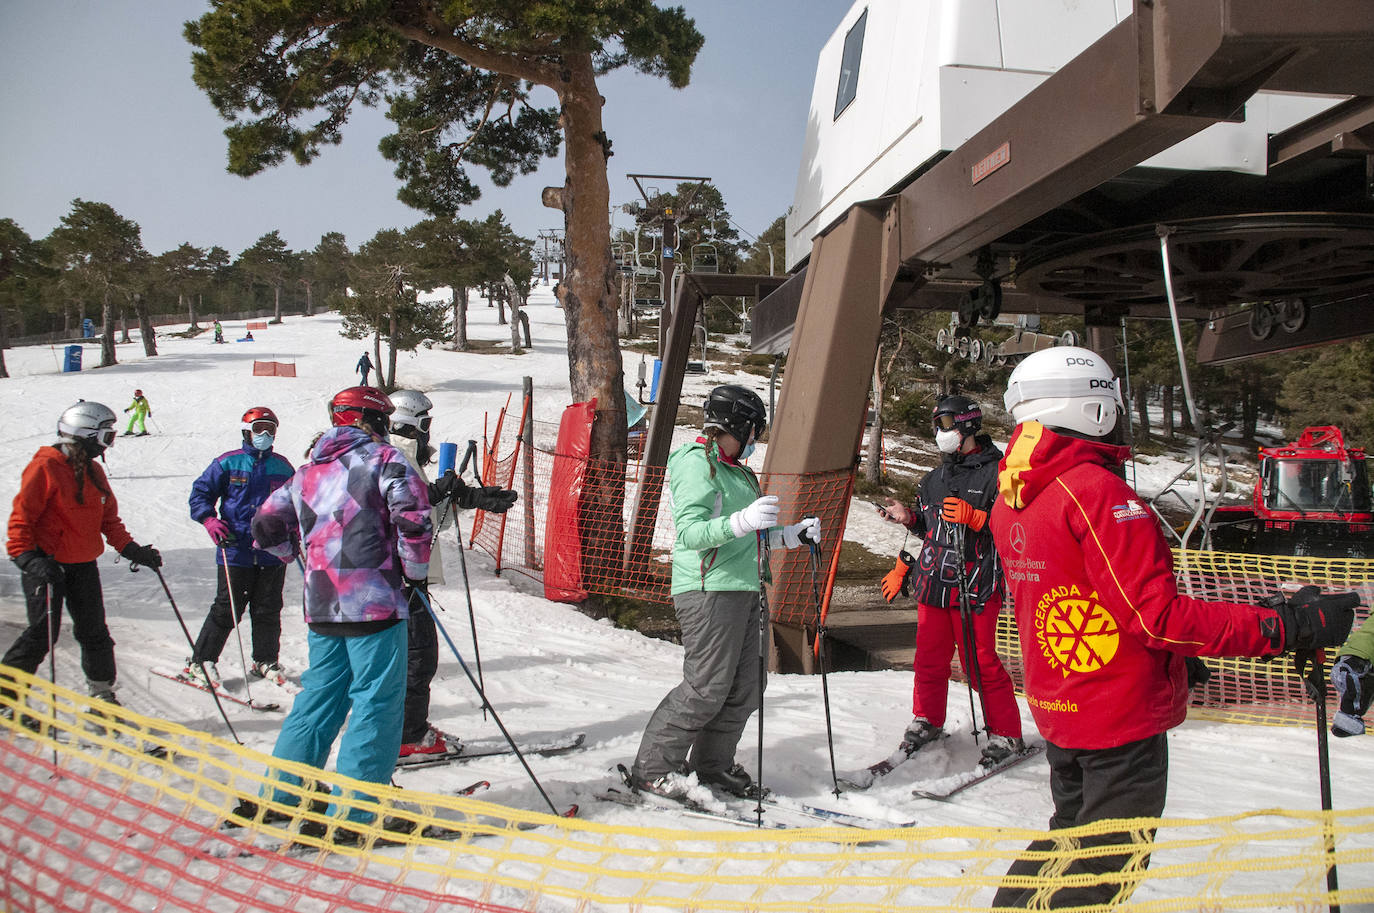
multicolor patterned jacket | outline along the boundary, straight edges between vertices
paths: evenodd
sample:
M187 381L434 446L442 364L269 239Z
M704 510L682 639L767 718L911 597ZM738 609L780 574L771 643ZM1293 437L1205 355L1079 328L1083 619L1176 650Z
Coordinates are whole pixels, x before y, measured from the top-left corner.
M313 446L309 462L266 499L253 519L252 530L257 545L280 557L290 557L298 539L303 545L305 568L305 611L308 624L408 619L402 576L423 580L428 570L432 525L426 484L395 447L378 441L358 427L334 427Z

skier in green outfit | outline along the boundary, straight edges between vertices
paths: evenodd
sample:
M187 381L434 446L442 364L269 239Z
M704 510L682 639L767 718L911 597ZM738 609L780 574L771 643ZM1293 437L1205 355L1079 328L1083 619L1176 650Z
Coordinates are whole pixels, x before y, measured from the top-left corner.
M1331 681L1339 699L1339 708L1333 718L1332 733L1339 737L1364 734L1365 728L1364 717L1374 697L1374 615L1370 615L1359 629L1350 634L1344 645L1337 650L1337 658L1331 669Z
M135 435L134 426L138 426L137 436L146 436L148 433L145 426L145 419L152 414L150 406L141 389L135 389L134 398L129 407L124 410L125 413L132 413L129 423L124 435Z

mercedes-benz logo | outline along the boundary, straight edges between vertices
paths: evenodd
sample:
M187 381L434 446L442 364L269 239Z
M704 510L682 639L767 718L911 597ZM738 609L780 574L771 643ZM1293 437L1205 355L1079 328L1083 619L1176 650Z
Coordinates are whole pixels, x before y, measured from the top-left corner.
M1026 536L1024 528L1020 522L1015 522L1011 528L1010 533L1010 543L1012 550L1018 553L1023 553L1026 545Z

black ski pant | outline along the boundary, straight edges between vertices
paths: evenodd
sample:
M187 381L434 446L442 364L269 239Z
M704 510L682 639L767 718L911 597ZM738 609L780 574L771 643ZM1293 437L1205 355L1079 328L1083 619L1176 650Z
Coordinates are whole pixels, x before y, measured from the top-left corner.
M113 685L116 677L114 645L106 624L101 585L96 561L61 565L64 580L50 585L40 578L26 573L20 576L25 596L28 626L6 652L0 662L34 674L48 653L49 641L55 646L59 638L63 603L72 619L73 634L81 649L82 667L88 682Z
M430 685L437 671L438 661L437 635L435 620L419 598L411 598L408 626L407 672L402 739L403 744L420 741L425 735L429 726Z
M1047 743L1047 757L1051 767L1051 789L1055 807L1049 826L1054 831L1102 820L1161 816L1165 806L1168 760L1167 733L1160 734L1108 749L1066 749ZM1117 831L1073 841L1079 847L1122 845L1126 852L1093 858L1076 857L1066 867L1062 857L1020 858L1009 867L1007 876L1067 876L1087 873L1104 876L1099 884L1059 889L1050 884L1039 887L1000 887L992 901L994 907L1050 909L1120 903L1130 896L1148 864L1154 828L1132 831ZM1028 852L1047 853L1056 849L1054 840L1036 840L1027 846Z
M247 609L252 622L252 661L256 663L273 663L279 658L283 588L287 566L279 564L274 566L218 566L217 592L195 644L191 662L217 662L236 623Z

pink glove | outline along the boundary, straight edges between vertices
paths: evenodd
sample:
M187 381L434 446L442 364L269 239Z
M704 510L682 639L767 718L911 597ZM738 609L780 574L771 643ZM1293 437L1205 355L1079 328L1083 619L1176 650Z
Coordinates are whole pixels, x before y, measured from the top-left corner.
M227 523L217 517L211 517L203 521L203 524L214 543L221 546L233 541L235 537Z

